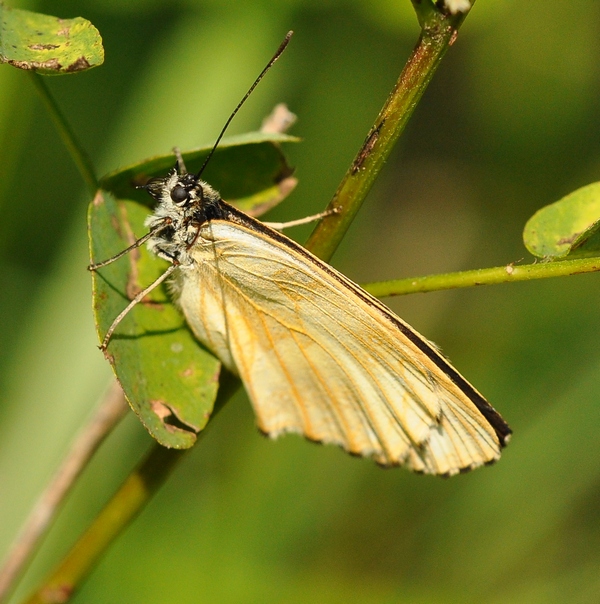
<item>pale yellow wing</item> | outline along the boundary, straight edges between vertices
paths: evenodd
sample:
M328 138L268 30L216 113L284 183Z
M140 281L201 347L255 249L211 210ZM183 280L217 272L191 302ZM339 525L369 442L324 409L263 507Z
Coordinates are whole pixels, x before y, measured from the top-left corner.
M496 460L511 430L480 394L422 337L366 292L286 237L245 216L238 222L215 220L202 226L190 253L196 264L181 269L180 304L193 331L229 368L239 374L251 399L260 429L274 438L285 432L300 432L311 440L338 444L351 453L371 457L383 465L403 464L415 471L449 475Z

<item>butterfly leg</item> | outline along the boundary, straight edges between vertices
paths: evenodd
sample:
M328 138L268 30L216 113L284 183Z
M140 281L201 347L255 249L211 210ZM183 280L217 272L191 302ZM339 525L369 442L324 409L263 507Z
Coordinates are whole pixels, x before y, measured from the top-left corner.
M300 219L284 222L264 222L262 223L275 230L283 230L292 227L310 223L339 213L338 207L329 209L314 215L308 216Z
M129 313L132 308L142 301L144 297L152 291L171 275L171 273L180 265L176 264L173 264L161 275L152 283L136 295L126 307L114 320L107 332L100 347L101 351L105 351L116 328L125 316Z

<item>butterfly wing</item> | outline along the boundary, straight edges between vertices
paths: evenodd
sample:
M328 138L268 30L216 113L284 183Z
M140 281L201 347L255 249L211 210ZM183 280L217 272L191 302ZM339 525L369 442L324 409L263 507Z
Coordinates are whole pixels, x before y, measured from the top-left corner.
M201 226L190 253L195 262L192 268L181 268L180 304L195 335L218 355L225 364L240 376L252 402L260 430L274 437L286 432L298 432L315 441L338 444L354 455L370 456L383 465L402 464L417 472L449 475L496 460L511 430L478 392L426 340L358 286L284 236L245 216L240 223L216 219Z

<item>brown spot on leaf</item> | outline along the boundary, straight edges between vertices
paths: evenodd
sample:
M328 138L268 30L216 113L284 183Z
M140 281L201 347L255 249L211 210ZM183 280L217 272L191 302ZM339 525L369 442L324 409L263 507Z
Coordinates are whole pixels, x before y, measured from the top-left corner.
M34 61L22 61L10 60L6 62L11 65L17 68L30 71L35 71L40 69L54 71L59 71L62 67L56 58L51 60L42 62Z
M132 188L138 188L142 187L147 184L151 177L144 173L140 173L133 176L130 181Z
M155 414L162 420L163 420L173 414L170 408L166 404L159 400L151 400L150 403L152 409Z
M580 232L575 233L568 237L563 238L557 241L557 245L572 245L579 237L582 233L584 231L580 231Z
M42 598L44 602L52 602L57 604L61 604L69 601L73 593L73 586L64 584L66 585L54 585L46 587L42 591Z
M68 37L70 33L70 27L65 27L62 29L58 30L56 35L60 35L63 36ZM64 21L66 20L60 19L58 19L58 21L61 25L66 22Z
M52 50L60 47L60 45L54 44L33 44L28 46L32 50Z
M128 255L130 263L131 269L126 287L127 296L132 300L142 289L138 283L139 275L138 264L140 257L139 249L133 249ZM121 216L121 221L124 232L118 231L120 236L126 240L126 246L132 245L136 240L136 238L131 227L126 209L124 205L120 204L119 208Z
M102 206L104 203L104 198L101 190L98 190L95 195L92 201L93 205L97 208Z
M111 215L110 219L111 225L114 231L118 234L120 238L123 238L123 234L121 231L121 226L116 216L112 215Z
M65 68L65 71L70 73L84 70L89 68L90 64L85 56L80 56L72 63Z

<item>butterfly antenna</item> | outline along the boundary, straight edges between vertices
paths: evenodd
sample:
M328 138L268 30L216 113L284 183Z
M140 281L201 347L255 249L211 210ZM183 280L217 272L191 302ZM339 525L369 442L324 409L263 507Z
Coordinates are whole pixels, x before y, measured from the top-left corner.
M229 117L216 140L212 148L195 177L199 179L216 149L227 129L234 117L262 79L267 72L273 65L285 50L293 34L293 31L289 31L273 56L243 97Z

